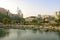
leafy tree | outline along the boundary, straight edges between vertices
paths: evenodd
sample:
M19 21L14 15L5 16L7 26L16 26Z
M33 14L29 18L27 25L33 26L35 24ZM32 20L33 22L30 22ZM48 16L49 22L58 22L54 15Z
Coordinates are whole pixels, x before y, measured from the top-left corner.
M0 22L2 22L2 21L5 17L10 19L10 17L1 13L0 14Z
M38 23L37 19L33 19L32 22L33 24L37 24Z
M16 23L25 24L25 19L23 18L21 18L17 16L11 18L12 22L12 23Z
M3 18L3 23L6 24L10 23L10 19L6 18Z

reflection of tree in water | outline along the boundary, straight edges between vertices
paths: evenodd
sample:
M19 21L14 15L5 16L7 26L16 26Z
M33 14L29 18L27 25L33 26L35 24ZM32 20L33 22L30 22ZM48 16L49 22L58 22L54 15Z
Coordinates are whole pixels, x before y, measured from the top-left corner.
M33 33L37 33L37 30L32 30Z
M60 31L57 32L57 33L59 37L60 40Z
M8 30L4 29L0 29L0 37L3 37L7 35L8 34L9 34Z
M43 31L39 30L32 30L33 33L38 33L36 32L43 33Z
M20 31L17 31L17 40L19 40L20 35Z

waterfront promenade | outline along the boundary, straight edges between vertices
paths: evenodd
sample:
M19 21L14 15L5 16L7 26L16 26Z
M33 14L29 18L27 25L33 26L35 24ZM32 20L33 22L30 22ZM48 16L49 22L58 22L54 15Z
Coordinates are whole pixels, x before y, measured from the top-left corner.
M29 29L40 30L44 30L42 31L47 30L59 30L60 32L60 26L46 26L34 25L17 25L13 24L15 25L9 24L5 24L7 25L0 25L0 28L11 29Z

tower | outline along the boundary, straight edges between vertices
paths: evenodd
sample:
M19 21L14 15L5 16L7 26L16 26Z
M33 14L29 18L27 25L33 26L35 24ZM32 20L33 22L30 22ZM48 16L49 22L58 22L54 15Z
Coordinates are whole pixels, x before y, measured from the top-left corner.
M10 12L8 9L6 13L8 14L5 15L9 16Z
M20 18L23 18L23 16L22 12L18 7L17 9L17 13Z
M59 10L59 14L60 16L60 12Z
M56 15L57 17L57 13L56 11Z
M18 16L20 16L20 12L19 8L17 8L17 12Z
M55 18L58 18L58 12L56 10L55 14Z

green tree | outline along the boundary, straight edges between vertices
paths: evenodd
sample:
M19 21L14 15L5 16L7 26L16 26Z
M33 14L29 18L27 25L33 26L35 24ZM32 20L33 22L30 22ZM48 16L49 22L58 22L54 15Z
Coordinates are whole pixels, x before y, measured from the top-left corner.
M6 24L10 23L10 19L6 18L2 18L4 19L2 20L4 24Z
M0 22L2 22L2 21L5 17L10 19L10 17L6 15L5 15L2 13L0 13Z
M33 19L32 22L34 24L38 24L38 23L37 19Z

